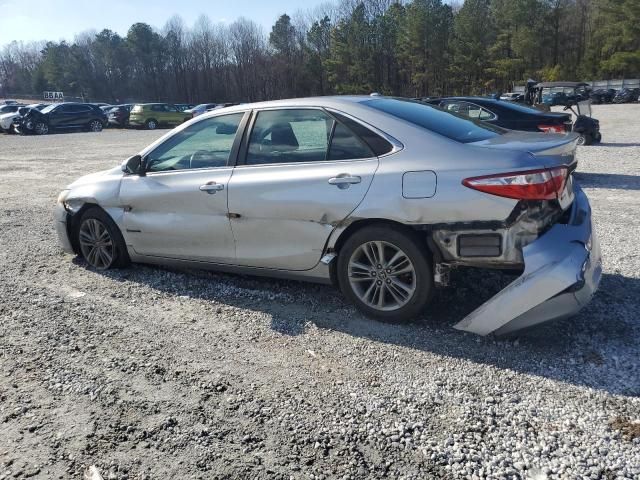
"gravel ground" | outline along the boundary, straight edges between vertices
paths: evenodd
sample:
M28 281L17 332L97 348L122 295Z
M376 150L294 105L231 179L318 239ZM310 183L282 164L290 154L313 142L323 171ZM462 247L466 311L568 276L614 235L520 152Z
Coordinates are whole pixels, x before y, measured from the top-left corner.
M577 318L551 323L507 339L482 338L452 330L451 325L497 291L507 278L458 270L450 288L438 291L432 313L410 325L387 325L363 319L331 287L195 271L178 271L138 265L128 270L97 273L58 249L51 214L59 190L82 174L110 167L157 138L162 132L118 131L62 134L36 138L0 135L0 478L80 478L88 465L96 465L105 479L276 478L589 478L593 479L640 478L640 256L635 242L640 236L640 105L594 106L594 115L601 120L604 144L580 148L578 178L591 200L605 261L603 283L592 303Z

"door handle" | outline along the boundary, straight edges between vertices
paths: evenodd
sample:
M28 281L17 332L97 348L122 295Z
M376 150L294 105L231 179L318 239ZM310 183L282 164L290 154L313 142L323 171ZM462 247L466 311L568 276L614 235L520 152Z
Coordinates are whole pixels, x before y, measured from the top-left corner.
M348 174L341 174L336 177L331 178L327 181L331 185L335 185L342 189L348 188L352 184L357 184L361 182L361 177L357 176L352 176Z
M209 194L214 194L218 191L224 190L224 184L220 184L212 181L200 186L198 190L205 192Z

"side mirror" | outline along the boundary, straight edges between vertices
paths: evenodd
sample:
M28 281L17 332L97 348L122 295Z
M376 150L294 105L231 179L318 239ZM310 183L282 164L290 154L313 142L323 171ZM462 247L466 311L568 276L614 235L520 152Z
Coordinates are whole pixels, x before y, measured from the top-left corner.
M145 163L139 154L131 157L124 162L121 167L123 172L129 174L137 174L144 177L145 171Z

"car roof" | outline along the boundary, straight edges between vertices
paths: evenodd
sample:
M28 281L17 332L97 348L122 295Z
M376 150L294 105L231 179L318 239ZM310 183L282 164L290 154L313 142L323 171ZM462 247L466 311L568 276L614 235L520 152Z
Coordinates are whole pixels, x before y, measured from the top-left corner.
M326 96L306 97L285 99L247 103L242 103L223 108L226 112L241 111L252 109L279 107L287 108L290 107L338 107L341 105L346 105L365 102L365 101L384 98L389 99L397 99L393 97L375 96L365 95L338 95L334 96Z

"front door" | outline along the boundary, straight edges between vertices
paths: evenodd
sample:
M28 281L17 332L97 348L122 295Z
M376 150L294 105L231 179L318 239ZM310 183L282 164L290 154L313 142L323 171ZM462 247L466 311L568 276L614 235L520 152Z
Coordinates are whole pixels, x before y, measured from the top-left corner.
M245 157L235 169L229 184L229 209L236 246L237 261L240 265L298 271L311 269L319 262L327 239L336 224L349 215L364 198L378 165L378 160L366 144L322 109L273 109L258 112L251 131Z
M195 260L219 263L233 263L235 259L234 241L229 221L227 205L228 184L232 171L229 160L238 143L236 133L245 113L235 113L206 119L196 123L170 137L145 156L146 176L130 175L123 178L120 195L120 201L125 211L124 215L125 237L128 244L139 254L170 258Z

